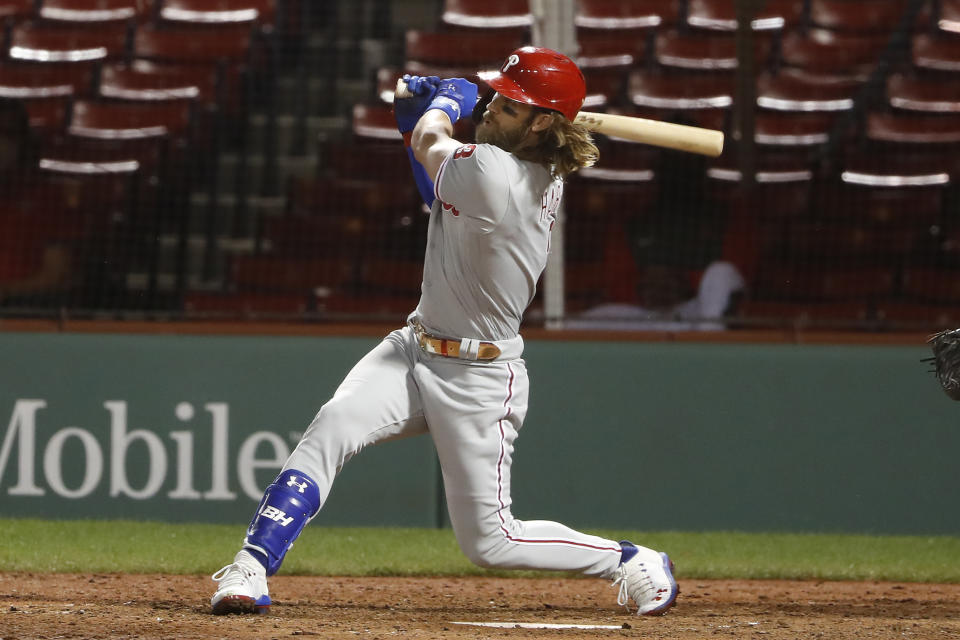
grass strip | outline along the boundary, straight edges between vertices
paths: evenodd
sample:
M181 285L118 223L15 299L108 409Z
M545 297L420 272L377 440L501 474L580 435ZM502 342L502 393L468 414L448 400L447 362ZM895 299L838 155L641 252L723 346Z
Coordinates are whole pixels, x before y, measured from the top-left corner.
M952 583L960 582L960 537L932 536L873 536L844 534L712 532L633 532L594 530L594 534L614 539L627 538L639 544L668 551L676 563L678 578L865 580ZM0 519L0 567L5 571L102 573L152 573L203 574L212 573L231 560L243 539L243 525L183 524L135 521ZM550 573L523 571L490 571L473 566L460 552L450 529L380 528L327 528L312 525L303 534L288 555L281 573L288 575L410 576L417 575L449 575L542 576Z

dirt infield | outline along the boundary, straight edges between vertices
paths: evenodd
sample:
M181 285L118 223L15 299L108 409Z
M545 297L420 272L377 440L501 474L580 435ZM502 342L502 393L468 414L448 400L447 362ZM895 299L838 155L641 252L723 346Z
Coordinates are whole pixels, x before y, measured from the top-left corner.
M0 639L108 638L194 639L198 638L262 639L313 636L321 638L583 638L622 637L652 639L751 638L770 640L809 638L960 638L960 585L934 585L909 583L680 580L681 594L676 607L663 618L638 618L617 607L615 590L601 580L574 579L273 577L270 587L274 605L271 616L215 617L207 612L213 584L206 576L0 573ZM620 627L612 630L497 628L455 625L457 621L609 625Z

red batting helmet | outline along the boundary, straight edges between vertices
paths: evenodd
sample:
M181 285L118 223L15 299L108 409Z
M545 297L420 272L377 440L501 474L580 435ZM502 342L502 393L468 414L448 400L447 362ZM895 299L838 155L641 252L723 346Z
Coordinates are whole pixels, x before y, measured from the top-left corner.
M481 71L478 76L501 95L515 101L558 111L570 120L574 120L582 105L586 94L585 80L581 71L570 58L550 49L526 46L512 52L498 71Z

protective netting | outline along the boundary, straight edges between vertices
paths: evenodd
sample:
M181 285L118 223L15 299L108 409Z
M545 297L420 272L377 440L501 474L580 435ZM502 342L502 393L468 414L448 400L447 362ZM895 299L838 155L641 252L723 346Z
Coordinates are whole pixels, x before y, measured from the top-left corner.
M307 320L401 320L417 302L427 221L390 110L394 82L403 72L475 78L476 70L497 67L512 49L531 40L527 1L96 0L6 0L0 6L6 27L0 71L0 316L281 318ZM803 326L851 329L935 329L956 324L960 299L960 235L957 181L960 156L960 3L956 0L773 0L736 3L720 0L578 0L575 27L589 95L585 108L721 129L727 134L724 155L714 159L598 136L601 162L567 181L563 230L564 318L570 327L660 329ZM527 320L536 325L559 308L537 294ZM456 135L471 138L472 124L460 121Z

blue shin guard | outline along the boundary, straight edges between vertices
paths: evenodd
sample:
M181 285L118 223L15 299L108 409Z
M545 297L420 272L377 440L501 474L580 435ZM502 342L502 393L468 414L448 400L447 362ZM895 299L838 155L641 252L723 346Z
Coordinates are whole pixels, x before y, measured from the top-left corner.
M285 555L306 524L320 509L319 487L309 476L297 470L291 469L280 473L266 490L255 515L248 528L244 542L244 548L252 552L265 565L267 576L273 575L279 568Z

